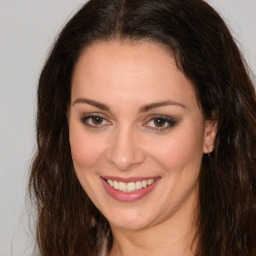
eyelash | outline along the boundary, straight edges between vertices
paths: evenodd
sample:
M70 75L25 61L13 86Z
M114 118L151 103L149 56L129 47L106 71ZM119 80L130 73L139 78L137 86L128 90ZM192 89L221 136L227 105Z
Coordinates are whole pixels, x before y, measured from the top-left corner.
M82 123L90 128L93 128L98 129L103 127L101 126L106 126L111 124L111 122L107 121L104 117L96 113L95 114L91 114L83 116L81 119ZM94 118L98 118L102 120L103 122L107 122L109 124L101 124L103 123L97 124L91 124L86 122L92 122L93 117Z
M154 115L146 122L141 126L146 127L158 131L163 131L169 129L173 127L177 124L177 121L172 118L172 117L161 115ZM90 128L98 129L100 128L104 128L101 126L107 126L112 124L110 121L106 120L106 118L96 113L94 114L90 114L82 117L81 120L83 124ZM163 127L159 127L147 125L151 122L157 122L155 121L160 120L160 122L164 122L164 123ZM92 124L93 121L91 120L94 118L99 118L103 123L96 124ZM90 124L89 122L90 120Z
M155 115L148 120L150 121L148 121L142 126L147 127L151 129L156 130L162 132L160 131L164 131L173 127L177 124L177 121L175 120L171 117L163 115ZM164 123L164 127L149 126L148 124L151 122L154 122L158 120L163 121Z

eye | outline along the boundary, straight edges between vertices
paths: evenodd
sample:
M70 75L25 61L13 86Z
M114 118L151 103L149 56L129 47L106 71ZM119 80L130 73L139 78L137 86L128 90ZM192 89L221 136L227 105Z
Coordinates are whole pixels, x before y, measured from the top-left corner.
M97 125L98 125L102 124L103 120L103 118L102 117L94 116L90 118L92 124Z
M98 115L94 114L89 114L91 115L87 115L81 118L82 123L86 125L87 126L94 128L99 128L103 126L106 126L111 124L112 123L108 121L104 118Z
M146 123L143 126L158 130L164 130L173 127L177 122L170 117L164 116L155 116Z
M154 119L153 120L154 126L159 127L157 128L161 128L165 126L167 122L165 122L167 121L162 118L156 118Z

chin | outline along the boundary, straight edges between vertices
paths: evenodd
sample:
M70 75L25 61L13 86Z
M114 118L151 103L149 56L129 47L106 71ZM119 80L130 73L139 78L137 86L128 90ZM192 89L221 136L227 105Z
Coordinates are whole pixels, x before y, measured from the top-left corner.
M120 229L129 230L138 230L143 229L149 226L153 221L151 216L146 216L142 213L137 210L129 210L125 209L120 211L118 211L117 210L115 214L111 214L111 216L106 216L110 224L110 226Z

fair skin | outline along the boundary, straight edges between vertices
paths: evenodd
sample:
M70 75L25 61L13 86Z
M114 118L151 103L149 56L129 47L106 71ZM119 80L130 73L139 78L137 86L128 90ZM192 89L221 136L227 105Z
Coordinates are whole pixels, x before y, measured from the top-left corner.
M71 102L68 113L71 149L75 171L82 186L95 205L109 221L114 240L110 256L142 255L181 256L193 255L191 248L195 227L194 221L198 195L198 177L201 163L202 155L213 150L214 140L216 131L214 122L204 120L192 84L177 67L174 58L163 48L157 44L148 42L112 41L95 43L84 50L74 70L72 79Z

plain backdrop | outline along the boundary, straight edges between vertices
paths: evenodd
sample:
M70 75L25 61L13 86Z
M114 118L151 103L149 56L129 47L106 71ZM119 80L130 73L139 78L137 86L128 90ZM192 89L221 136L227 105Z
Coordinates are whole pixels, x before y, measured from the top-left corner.
M28 224L29 216L33 216L33 212L26 204L26 189L30 164L35 148L35 123L36 101L36 90L39 74L52 43L58 32L64 24L85 1L77 0L0 0L0 256L25 256L32 255L34 237L30 231L33 227L33 220L30 228ZM256 0L208 0L221 13L231 30L254 73L256 73L256 18L255 14L256 8Z

